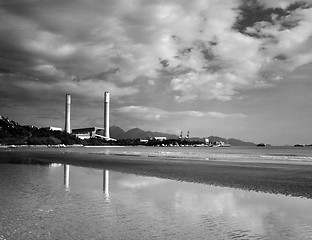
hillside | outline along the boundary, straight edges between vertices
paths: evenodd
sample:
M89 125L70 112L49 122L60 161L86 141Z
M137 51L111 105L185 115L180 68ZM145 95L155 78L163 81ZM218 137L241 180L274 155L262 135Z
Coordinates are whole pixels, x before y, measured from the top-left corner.
M232 145L230 146L256 146L256 144L252 142L246 142L238 139L232 138L227 139L216 136L211 136L209 137L208 137L211 143L212 142L216 142L222 140L220 141L226 142L230 144Z
M0 145L52 145L63 144L68 145L75 144L98 145L106 144L95 139L85 140L82 141L74 136L63 131L52 131L47 129L39 128L32 126L22 126L16 122L7 118L0 116ZM177 135L158 132L146 131L139 128L135 128L125 131L121 128L117 126L111 126L110 129L110 136L118 140L129 139L150 139L156 137L165 137L168 139L178 139ZM245 142L241 140L232 138L228 139L223 138L216 136L211 136L207 138L209 138L210 142L224 141L229 143L233 146L255 146L256 144L249 142ZM205 140L202 138L195 137L188 140L194 141L198 141L202 142Z
M110 136L118 140L125 139L148 139L156 137L167 137L167 139L177 139L178 137L177 135L164 133L158 132L145 131L139 128L134 128L127 131L125 131L119 127L117 126L113 126L111 127L110 128Z
M114 126L110 127L110 135L112 138L119 139L123 139L123 137L126 132L121 128L117 126Z
M145 131L139 128L134 128L127 131L125 131L121 128L117 126L113 126L111 127L110 128L110 136L118 140L125 139L148 139L156 137L167 137L167 139L178 139L177 135L158 132ZM221 140L221 141L230 143L233 146L256 146L256 144L251 142L246 142L238 139L232 138L226 139L221 137L215 136L211 136L207 138L209 138L210 142L216 142ZM204 138L196 137L194 137L189 139L191 141L204 141Z
M7 118L0 116L0 145L51 145L64 144L68 145L81 143L81 141L73 135L67 133L63 131L52 131L47 129L39 128L32 126L22 126L16 122Z

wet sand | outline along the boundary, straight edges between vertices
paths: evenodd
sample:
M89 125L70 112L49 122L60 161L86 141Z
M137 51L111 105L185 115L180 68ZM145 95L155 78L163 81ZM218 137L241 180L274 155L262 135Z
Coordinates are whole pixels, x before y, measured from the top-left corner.
M21 159L26 163L30 163L35 160L50 163L58 163L97 168L142 175L147 176L151 176L182 181L201 183L226 187L230 187L256 191L295 196L308 198L312 198L312 165L297 163L299 164L277 163L243 162L239 162L192 159L193 160L182 159L171 157L159 157L155 156L151 157L127 155L114 155L94 153L87 153L73 150L69 151L65 149L46 149L42 150L26 149L0 149L0 162L9 162L21 163Z

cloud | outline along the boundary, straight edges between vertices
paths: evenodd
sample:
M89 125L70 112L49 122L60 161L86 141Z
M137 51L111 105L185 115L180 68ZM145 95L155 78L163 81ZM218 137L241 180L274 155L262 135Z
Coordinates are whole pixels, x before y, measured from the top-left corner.
M284 6L288 3L286 10L275 8L266 9L263 5L255 4L261 10L257 10L264 12L268 15L264 20L256 22L248 27L246 29L245 33L260 36L261 38L261 58L265 59L261 67L263 72L269 69L275 68L277 72L285 72L292 71L298 67L306 64L312 61L311 56L312 53L310 49L312 41L312 31L310 27L312 20L312 5L304 2L286 1L274 1L277 5L273 7ZM266 2L266 6L272 6Z
M167 111L160 109L150 107L140 106L127 106L125 107L121 107L114 110L117 114L131 115L132 118L139 119L144 119L152 121L155 120L155 121L162 120L160 121L170 120L174 121L175 120L180 120L192 118L239 118L246 117L246 115L241 113L229 113L213 112L191 111Z
M136 105L126 106L112 109L111 118L112 125L122 126L126 130L138 127L144 130L165 132L179 135L181 130L189 130L192 132L192 136L203 136L203 131L209 131L211 135L214 130L220 128L215 126L213 131L210 127L215 125L220 126L222 125L222 129L226 129L228 127L223 124L234 123L241 123L243 119L248 117L246 114L237 112L224 112L210 111L188 110L175 111L169 110L164 110L159 108Z
M2 100L4 102L11 102L11 99L14 95L14 101L25 104L34 104L34 102L38 103L38 99L40 99L39 103L41 104L50 102L50 104L56 99L63 99L66 92L72 94L77 101L84 105L88 105L92 102L99 102L99 99L103 99L104 90L113 93L113 98L117 99L120 97L127 96L135 94L138 90L137 88L130 86L119 87L115 83L99 81L96 79L89 79L82 81L74 81L69 78L72 78L62 71L57 69L53 66L49 65L41 65L36 68L37 71L48 76L54 77L67 78L67 81L56 81L52 82L41 81L40 79L21 74L22 73L8 74L0 74L0 84L7 86L1 90Z
M312 61L311 56L311 20L311 9L305 4L296 6L287 4L289 10L267 8L256 1L245 1L245 4L253 4L254 6L241 7L235 16L234 7L226 4L222 5L223 12L228 12L230 17L225 18L217 17L212 12L205 12L205 17L209 20L203 24L210 28L199 31L206 39L201 42L197 32L188 35L195 36L192 40L175 35L179 42L190 43L187 47L181 50L172 62L167 60L166 69L170 69L174 76L171 82L171 86L176 95L176 100L180 102L197 99L209 99L230 100L234 97L240 97L241 92L254 88L272 86L277 79L283 79L284 74ZM211 16L213 21L217 21L217 27L210 27L208 23ZM255 9L250 16L245 13L251 9ZM249 27L243 28L238 27L243 23ZM276 56L285 56L283 59ZM214 4L213 9L218 9ZM209 56L205 55L208 51Z
M284 9L289 8L291 9L296 8L307 6L309 5L309 1L293 0L276 0L272 1L268 0L261 0L261 3L265 5L266 7L271 8L280 8Z
M72 90L92 97L92 92L96 98L100 95L100 89L114 91L114 96L139 95L138 84L156 88L158 82L168 87L168 94L179 103L187 101L216 99L226 101L242 97L244 92L256 88L269 87L276 84L276 79L282 80L284 74L312 61L312 32L311 28L312 18L312 8L307 1L298 2L290 0L264 1L217 0L200 1L175 0L169 1L114 1L110 0L104 1L97 0L89 1L3 1L0 5L1 20L0 33L4 37L0 39L0 50L3 56L0 60L1 67L13 74L20 73L27 77L22 80L26 87L36 83L28 79L39 79L37 88L45 89L45 83L63 89ZM252 9L257 9L257 15L253 14ZM73 82L71 76L75 76L77 81Z

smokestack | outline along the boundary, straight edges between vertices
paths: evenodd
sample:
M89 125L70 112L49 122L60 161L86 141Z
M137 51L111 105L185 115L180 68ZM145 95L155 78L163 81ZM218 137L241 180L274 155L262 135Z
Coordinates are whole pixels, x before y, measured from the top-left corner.
M109 195L109 170L103 170L103 191L108 198Z
M104 95L104 131L105 131L104 133L106 138L110 138L109 129L109 104L110 100L109 96L109 92L105 92Z
M70 110L71 100L71 96L70 94L66 94L65 112L65 130L67 133L71 133L70 120Z

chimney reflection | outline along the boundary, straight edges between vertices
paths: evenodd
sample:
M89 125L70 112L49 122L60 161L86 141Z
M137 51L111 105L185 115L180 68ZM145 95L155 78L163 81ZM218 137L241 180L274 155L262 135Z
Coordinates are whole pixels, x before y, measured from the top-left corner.
M109 197L109 170L103 170L103 191L106 197Z
M64 185L67 190L69 187L69 168L70 166L66 164L64 164Z
M106 199L110 198L109 197L109 170L103 170L103 192L105 196ZM64 186L66 190L69 190L70 184L70 165L66 164L64 164Z

